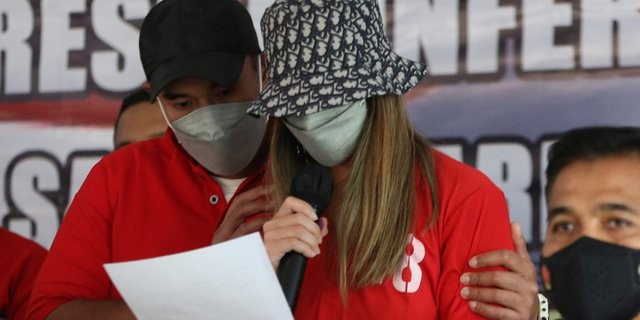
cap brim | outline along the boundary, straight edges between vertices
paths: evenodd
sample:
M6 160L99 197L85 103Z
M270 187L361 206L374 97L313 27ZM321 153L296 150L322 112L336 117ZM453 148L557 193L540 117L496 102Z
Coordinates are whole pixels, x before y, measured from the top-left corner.
M177 79L185 77L198 77L210 81L215 84L225 87L231 87L236 84L240 76L247 53L209 52L196 57L182 57L174 59L157 67L150 77L151 88L150 95L152 102L156 98L160 91L165 88L168 84Z

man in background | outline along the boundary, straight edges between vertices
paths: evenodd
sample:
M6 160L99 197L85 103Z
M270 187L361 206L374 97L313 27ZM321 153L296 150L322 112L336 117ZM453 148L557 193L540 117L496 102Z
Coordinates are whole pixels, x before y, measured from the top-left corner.
M548 212L546 237L543 244L541 274L546 292L552 303L559 311L553 309L550 319L640 319L640 127L588 127L567 131L550 149L546 173L547 185L545 189ZM471 285L468 299L477 301L481 298L502 295L506 303L513 300L509 291L516 292L528 281L517 281L518 277L531 278L530 261L518 228L515 224L512 229L518 254L507 252L491 252L474 258L477 267L503 265L511 272L497 274L491 271L466 274L465 285ZM506 318L508 309L477 303L475 308L484 316L502 314L497 318ZM493 284L495 288L487 288Z
M542 250L542 278L550 298L565 319L640 319L640 127L593 127L573 130L563 135L551 148L546 172L547 182L546 190L548 213L548 226Z
M167 124L158 106L150 102L151 98L146 90L141 89L129 94L123 101L118 116L114 125L114 150L120 149L126 145L133 143L163 136L167 128Z

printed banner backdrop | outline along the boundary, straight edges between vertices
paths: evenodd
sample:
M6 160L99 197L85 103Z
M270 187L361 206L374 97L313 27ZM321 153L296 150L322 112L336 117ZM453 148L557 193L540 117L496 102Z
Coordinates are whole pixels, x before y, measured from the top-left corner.
M443 152L482 170L506 193L512 220L520 222L532 250L537 251L544 236L545 214L544 200L541 194L546 153L557 134L571 128L589 125L638 125L640 121L638 102L640 94L640 3L636 0L387 0L380 3L389 37L399 55L430 64L431 77L407 95L408 109L417 130L434 141ZM65 211L92 165L112 149L112 126L122 97L141 86L144 79L137 48L138 28L155 0L0 0L0 143L0 171L4 176L0 198L0 214L3 226L49 247ZM270 1L244 1L259 27L259 17Z

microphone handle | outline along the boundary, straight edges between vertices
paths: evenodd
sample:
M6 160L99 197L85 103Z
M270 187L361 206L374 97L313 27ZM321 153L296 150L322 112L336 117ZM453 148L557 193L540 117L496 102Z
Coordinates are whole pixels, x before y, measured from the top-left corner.
M280 283L285 294L285 297L289 305L292 312L295 310L296 303L306 267L307 259L304 255L294 251L290 251L284 255L280 262L277 272L277 276Z
M317 164L309 163L299 168L292 181L291 186L290 195L305 201L315 209L319 216L328 206L330 202L332 191L332 176L329 168ZM305 256L294 251L290 251L283 256L277 271L277 276L283 290L286 299L293 313L296 307L298 296L304 276L307 260Z

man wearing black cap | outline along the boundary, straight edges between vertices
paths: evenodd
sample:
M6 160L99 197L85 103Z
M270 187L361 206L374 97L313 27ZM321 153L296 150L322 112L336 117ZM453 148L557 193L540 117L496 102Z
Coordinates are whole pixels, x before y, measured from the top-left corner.
M147 80L145 84L152 100L157 101L169 128L163 137L130 145L108 155L93 168L70 206L34 287L30 305L30 319L122 319L133 318L133 314L124 303L103 268L104 263L134 260L171 254L202 247L259 229L274 206L266 199L270 188L263 186L263 169L265 158L267 118L248 116L246 112L259 93L261 85L260 50L251 19L245 8L235 0L164 0L150 11L143 23L140 34L140 53Z

